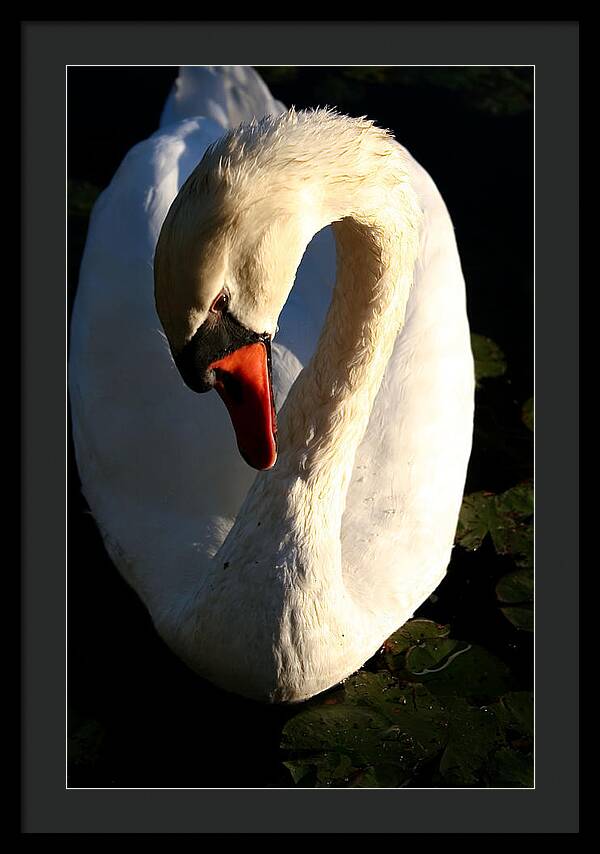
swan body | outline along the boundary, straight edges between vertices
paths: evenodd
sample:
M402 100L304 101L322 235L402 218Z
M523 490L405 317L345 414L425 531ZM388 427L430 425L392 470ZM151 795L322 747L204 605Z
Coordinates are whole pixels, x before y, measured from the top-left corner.
M71 327L70 386L74 441L83 490L114 563L145 603L161 636L191 668L227 690L270 702L300 701L328 688L357 670L439 585L449 562L471 446L474 382L463 278L450 217L432 180L402 146L368 122L321 110L307 113L283 110L250 70L236 83L235 120L242 112L244 84L253 92L245 119L266 117L224 131L231 105L194 117L182 113L203 108L200 79L216 70L184 70L165 110L162 129L130 152L93 210ZM221 320L210 307L224 290L233 324L272 339L272 389L278 424L276 465L258 474L241 459L227 411L215 393L197 394L186 387L177 368L179 355Z

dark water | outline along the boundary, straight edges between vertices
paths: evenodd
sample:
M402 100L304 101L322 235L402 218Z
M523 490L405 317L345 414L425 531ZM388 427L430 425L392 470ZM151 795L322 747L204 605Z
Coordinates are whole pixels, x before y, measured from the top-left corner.
M454 222L468 290L468 308L472 331L494 338L508 357L507 378L489 381L477 394L476 430L466 492L484 489L499 492L532 475L532 435L520 420L520 405L533 394L532 141L532 109L506 107L503 78L485 80L493 107L482 106L482 87L457 82L454 88L424 78L418 68L399 79L348 80L331 69L312 68L285 75L265 69L274 97L300 108L334 103L342 111L367 116L388 127L432 175L443 195ZM260 706L222 693L187 670L156 637L145 610L106 557L92 519L81 496L71 448L69 464L69 687L70 729L73 734L69 778L71 786L180 787L250 787L291 785L288 773L280 763L279 740L282 725L296 709ZM130 147L156 130L162 106L176 73L176 68L78 68L69 70L68 178L105 187ZM452 636L484 645L510 665L517 687L532 688L532 636L514 629L500 612L493 592L496 579L514 567L509 559L498 557L487 541L476 555L456 549L445 581L417 614L452 625ZM69 216L69 300L74 296L87 224L85 217ZM494 95L502 106L493 110Z

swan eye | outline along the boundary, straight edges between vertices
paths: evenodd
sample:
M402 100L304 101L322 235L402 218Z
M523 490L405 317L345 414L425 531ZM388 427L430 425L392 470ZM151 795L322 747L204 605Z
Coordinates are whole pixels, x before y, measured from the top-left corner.
M228 296L223 290L215 299L210 307L210 311L214 313L221 313L226 310L228 303Z

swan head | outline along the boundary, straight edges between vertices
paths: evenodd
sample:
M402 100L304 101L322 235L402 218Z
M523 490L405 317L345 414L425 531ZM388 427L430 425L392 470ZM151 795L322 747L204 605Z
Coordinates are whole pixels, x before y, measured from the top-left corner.
M253 151L264 153L264 144L249 145L249 139L259 126L255 124L230 133L209 150L178 193L163 224L155 252L154 267L156 307L176 365L186 385L198 394L217 389L229 410L241 454L249 465L261 470L273 467L277 454L277 433L271 378L270 342L276 331L279 315L290 291L305 248L319 226L314 215L315 206L303 184L287 171L283 185L268 179Z

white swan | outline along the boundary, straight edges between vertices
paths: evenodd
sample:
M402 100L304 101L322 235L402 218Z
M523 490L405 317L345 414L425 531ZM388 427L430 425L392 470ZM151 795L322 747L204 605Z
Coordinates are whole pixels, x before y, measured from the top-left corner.
M200 82L241 73L235 109L244 101L244 86L257 94L256 74L242 69L183 70L165 115L177 119L131 151L93 211L72 321L70 383L74 440L83 489L114 563L147 605L159 633L188 666L223 688L258 700L301 701L334 685L359 668L438 586L449 562L471 446L474 384L464 283L450 217L432 180L403 147L369 122L324 111L282 113L261 82L251 113L263 109L267 119L244 125L223 136L223 121L182 116L202 106ZM278 332L272 347L273 389L279 426L275 436L267 367L269 339ZM196 394L181 379L202 391L214 381L231 410L232 423L216 393ZM333 230L337 247L337 280L332 294L334 264L330 243ZM257 468L273 467L256 475L237 451L233 422L242 454Z

